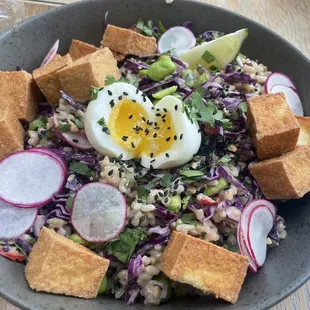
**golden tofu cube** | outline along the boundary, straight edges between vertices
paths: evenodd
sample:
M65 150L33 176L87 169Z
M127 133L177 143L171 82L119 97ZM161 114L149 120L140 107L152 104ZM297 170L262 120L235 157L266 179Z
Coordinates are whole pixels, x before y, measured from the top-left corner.
M72 63L71 57L67 54L66 56L60 57L56 55L52 61L47 65L37 69L33 71L33 76L42 93L50 104L58 104L60 97L60 83L57 75L57 71L63 68Z
M247 126L255 144L258 158L262 160L279 156L286 152L294 150L297 144L300 128L298 123L287 102L284 93L276 93L253 97L248 99Z
M297 146L304 146L302 145L310 146L310 117L307 117L295 116L300 126L300 132L297 144Z
M156 39L153 37L147 37L140 34L132 30L124 28L117 27L112 25L107 25L101 44L103 47L107 47L116 52L120 53L124 55L147 56L152 55L156 53L157 47Z
M0 86L1 92L0 101L0 105L4 105L8 104L9 108L15 115L19 120L26 122L30 122L37 116L38 112L38 106L40 97L40 93L38 88L31 75L24 71L17 71L15 72L0 72Z
M77 60L70 65L57 72L58 77L63 91L76 100L80 102L85 102L91 99L89 90L92 86L99 87L103 87L106 76L111 75L117 79L121 76L117 66L117 63L111 52L108 48L104 48L85 56Z
M74 62L76 60L78 59L94 52L97 51L97 47L96 47L93 45L86 43L82 41L76 40L72 40L71 46L70 46L69 50L69 54Z
M26 278L30 286L33 290L67 295L90 299L96 297L101 283L105 275L109 265L109 260L103 258L86 248L76 243L65 237L58 234L53 230L43 227L38 240L34 246L29 258L26 268L25 273Z
M162 256L161 261L161 270L172 280L192 285L200 290L214 294L214 295L232 303L236 303L243 283L246 275L249 264L248 258L244 256L231 252L223 248L206 241L181 233L174 231Z
M9 106L10 105L0 105L0 160L4 159L4 158L10 154L18 151L22 151L24 148L24 130L21 124Z
M262 161L250 167L250 172L256 180L267 199L291 199L303 197L306 193L310 191L310 148L306 146L302 146L277 158Z

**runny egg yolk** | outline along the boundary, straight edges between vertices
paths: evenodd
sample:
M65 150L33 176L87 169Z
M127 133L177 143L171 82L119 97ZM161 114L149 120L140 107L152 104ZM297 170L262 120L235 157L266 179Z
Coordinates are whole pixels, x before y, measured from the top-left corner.
M117 105L113 107L109 119L108 126L111 136L120 146L129 151L134 152L136 158L138 157L143 153L152 157L164 152L170 150L176 136L170 113L162 110L161 111L153 110L155 117L150 120L147 112L141 104L127 99L123 100Z

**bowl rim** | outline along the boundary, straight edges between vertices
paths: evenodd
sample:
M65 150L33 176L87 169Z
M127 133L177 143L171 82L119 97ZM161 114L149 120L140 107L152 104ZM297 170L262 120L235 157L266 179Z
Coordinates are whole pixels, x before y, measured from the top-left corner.
M256 26L257 27L270 33L277 37L277 39L282 41L292 49L302 58L307 62L310 63L310 59L299 49L287 40L277 33L264 25L241 14L217 5L211 4L197 0L178 0L178 3L189 3L210 8L212 10L216 10L228 13L244 20ZM21 21L15 25L7 29L0 33L0 42L6 37L8 36L17 29L42 18L50 14L52 14L60 10L70 10L71 8L80 6L82 7L88 3L101 2L105 0L84 0L67 4L63 4L54 8L48 10L42 13L37 14L27 18ZM310 273L299 277L289 289L283 294L279 295L270 302L265 309L268 309L276 305L291 295L295 292L310 279ZM4 289L0 288L0 297L1 297L10 303L22 309L27 310L33 310L22 303L22 299L17 298Z

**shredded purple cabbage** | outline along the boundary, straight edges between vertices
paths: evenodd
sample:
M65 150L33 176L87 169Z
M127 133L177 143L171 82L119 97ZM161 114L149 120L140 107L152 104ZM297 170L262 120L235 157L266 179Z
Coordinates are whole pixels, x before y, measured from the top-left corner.
M258 80L254 79L248 74L241 72L232 72L230 73L225 73L218 75L221 77L227 82L232 84L238 82L255 85L257 81Z
M62 91L61 92L61 98L67 101L73 108L77 110L81 110L84 111L86 107L86 106L74 100L73 98L66 94Z

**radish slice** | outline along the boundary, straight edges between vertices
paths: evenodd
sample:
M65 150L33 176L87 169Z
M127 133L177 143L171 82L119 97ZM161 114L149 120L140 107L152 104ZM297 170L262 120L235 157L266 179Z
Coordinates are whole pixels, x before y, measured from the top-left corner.
M241 254L248 257L249 261L249 267L253 273L256 273L257 271L257 266L255 262L252 258L246 247L245 242L245 238L240 225L238 225L237 236L238 243Z
M38 210L37 208L24 209L12 206L12 205L7 203L3 201L0 201L0 239L9 240L20 236L30 229L33 225L37 216Z
M259 267L263 265L266 259L267 249L267 245L266 241L268 234L271 230L274 222L274 218L270 210L264 206L258 206L252 210L249 216L247 234L246 238L249 246L250 255L254 258L254 260Z
M88 242L105 242L114 238L122 231L126 220L127 207L125 198L119 190L112 186L96 182L85 185L75 195L71 217L72 224L79 235Z
M270 93L272 87L278 84L288 86L294 88L295 91L296 89L296 88L294 84L290 78L286 75L280 72L272 72L274 73L270 74L266 80L264 87L265 89L265 93Z
M12 204L23 208L40 207L51 201L54 194L58 193L63 187L66 180L66 172L58 160L47 154L37 152L33 152L23 151L25 152L14 153L3 160L0 164L0 199Z
M269 93L274 93L283 92L285 95L288 103L292 111L295 115L302 116L304 115L303 110L302 104L300 99L295 89L289 86L288 86L277 84L272 87Z
M54 57L57 53L59 46L59 38L54 44L48 53L45 57L40 66L41 67L45 66L46 65L51 62Z
M46 148L32 148L27 150L29 152L37 152L47 154L51 156L57 160L62 165L63 169L66 173L67 175L67 166L63 158L58 155L51 150Z
M159 53L163 53L168 51L172 51L176 53L177 55L184 52L188 51L196 45L196 39L193 33L188 29L184 27L180 26L176 26L169 29L163 34L159 40L158 45L158 51Z
M61 133L57 128L59 124L56 113L53 118L55 127L54 126L54 131L57 135L60 138L67 143L74 147L78 149L87 150L93 149L92 145L89 142L85 134L83 133L86 131L74 133L73 132Z

